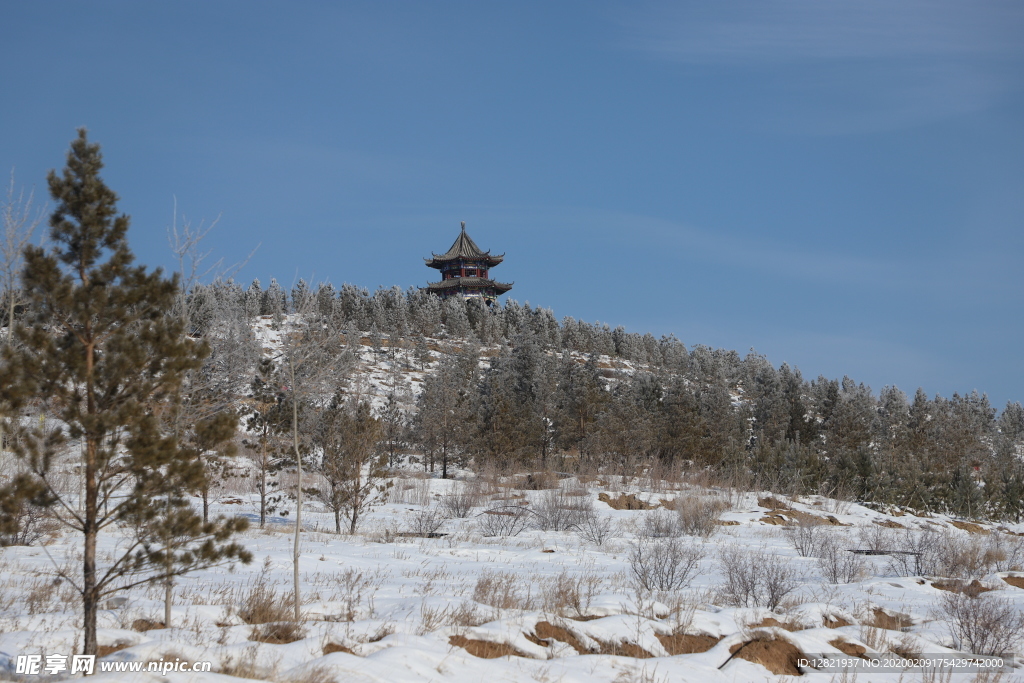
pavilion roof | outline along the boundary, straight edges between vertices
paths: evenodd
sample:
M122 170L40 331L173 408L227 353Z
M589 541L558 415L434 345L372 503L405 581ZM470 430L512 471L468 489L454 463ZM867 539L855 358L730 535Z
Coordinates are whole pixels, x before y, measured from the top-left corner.
M465 222L461 222L461 233L447 252L441 255L432 254L432 258L424 260L429 267L440 268L453 261L477 261L484 262L489 268L502 262L504 255L493 255L488 251L482 251L465 231Z

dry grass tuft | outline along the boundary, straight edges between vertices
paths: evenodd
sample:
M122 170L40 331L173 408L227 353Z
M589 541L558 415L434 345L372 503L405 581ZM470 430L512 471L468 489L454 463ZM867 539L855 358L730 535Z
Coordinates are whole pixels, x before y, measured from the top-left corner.
M783 501L773 496L767 496L758 498L757 502L758 506L771 510L792 510L791 506Z
M841 617L823 616L823 626L827 628L834 629L850 625L853 623Z
M254 626L248 638L253 641L271 644L286 644L300 640L305 637L304 629L297 623L292 620L272 623L264 623Z
M131 625L132 630L143 632L151 630L165 629L165 624L160 621L153 621L145 618L141 618L133 621Z
M476 602L501 609L517 609L526 610L531 608L533 602L531 598L529 585L523 586L519 576L510 572L496 572L484 571L478 579L473 592L472 599Z
M248 589L237 600L237 614L245 623L253 625L288 621L293 615L293 610L287 599L279 596L276 589L271 584L269 580L269 566L265 566Z
M876 628L888 630L900 630L912 626L912 621L908 614L897 613L889 613L879 608L873 609L873 622L870 624Z

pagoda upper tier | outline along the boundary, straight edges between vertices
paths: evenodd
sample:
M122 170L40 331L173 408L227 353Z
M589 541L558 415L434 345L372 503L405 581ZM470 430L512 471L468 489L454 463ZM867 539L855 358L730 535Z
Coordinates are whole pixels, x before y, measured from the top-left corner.
M460 234L448 251L442 255L432 254L432 258L425 259L426 265L441 271L442 281L428 284L427 289L443 298L457 295L466 298L481 298L491 304L497 296L512 289L512 284L502 283L489 279L489 268L500 264L504 258L504 254L496 255L481 250L465 231L465 222L462 222Z

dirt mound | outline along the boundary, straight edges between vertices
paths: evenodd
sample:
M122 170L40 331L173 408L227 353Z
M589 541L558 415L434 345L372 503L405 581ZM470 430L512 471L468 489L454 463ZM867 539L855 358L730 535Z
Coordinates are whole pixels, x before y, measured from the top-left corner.
M653 658L652 654L638 645L624 641L615 643L598 641L600 648L600 654L628 657L639 659Z
M546 646L551 643L543 641L556 640L567 644L574 648L580 654L589 654L591 651L582 644L577 637L566 629L562 627L554 625L546 621L542 621L537 623L534 629L535 636Z
M1024 589L1024 576L1007 576L1003 577L1003 581L1012 586L1019 588Z
M802 674L797 665L798 660L807 656L796 647L787 641L778 639L757 639L733 646L730 650L733 658L737 658L761 665L776 675L789 675L798 676Z
M772 510L792 510L791 506L783 501L773 496L766 496L757 499L758 506Z
M598 500L607 504L615 510L649 510L654 508L654 506L643 501L638 498L633 494L621 494L616 498L612 498L608 493L599 493Z
M719 642L721 638L708 635L675 634L671 635L656 635L668 653L673 656L678 655L699 653L708 651Z
M324 646L323 650L323 654L326 655L337 652L343 652L349 654L354 654L352 650L347 647L337 643L329 642Z
M101 658L113 653L127 648L132 646L132 643L127 641L118 641L111 645L99 645L97 648L97 656Z
M507 656L513 656L524 657L525 655L508 644L470 639L456 635L449 638L449 644L465 649L470 654L476 657L489 659Z
M901 630L912 625L912 621L908 615L900 613L895 613L891 614L879 608L873 610L874 619L872 624L874 627L889 630Z
M865 656L866 648L860 645L848 642L840 638L829 641L829 644L847 655L858 657L864 659L869 659Z
M823 616L823 625L827 628L833 629L851 625L853 623L841 617Z
M972 598L976 597L982 593L990 591L995 589L985 586L976 579L968 584L962 580L938 580L932 582L932 586L938 589L955 593L962 593Z
M988 530L977 524L969 522L955 521L951 521L951 525L959 529L967 531L968 533L986 535L990 533Z
M900 529L905 529L905 526L897 522L890 520L877 520L877 519L873 521L876 525L887 528Z

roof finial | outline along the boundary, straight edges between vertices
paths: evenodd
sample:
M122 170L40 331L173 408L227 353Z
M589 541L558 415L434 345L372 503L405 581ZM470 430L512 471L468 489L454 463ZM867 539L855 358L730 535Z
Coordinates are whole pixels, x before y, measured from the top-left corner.
M461 221L461 228L462 232L465 232L465 221Z

